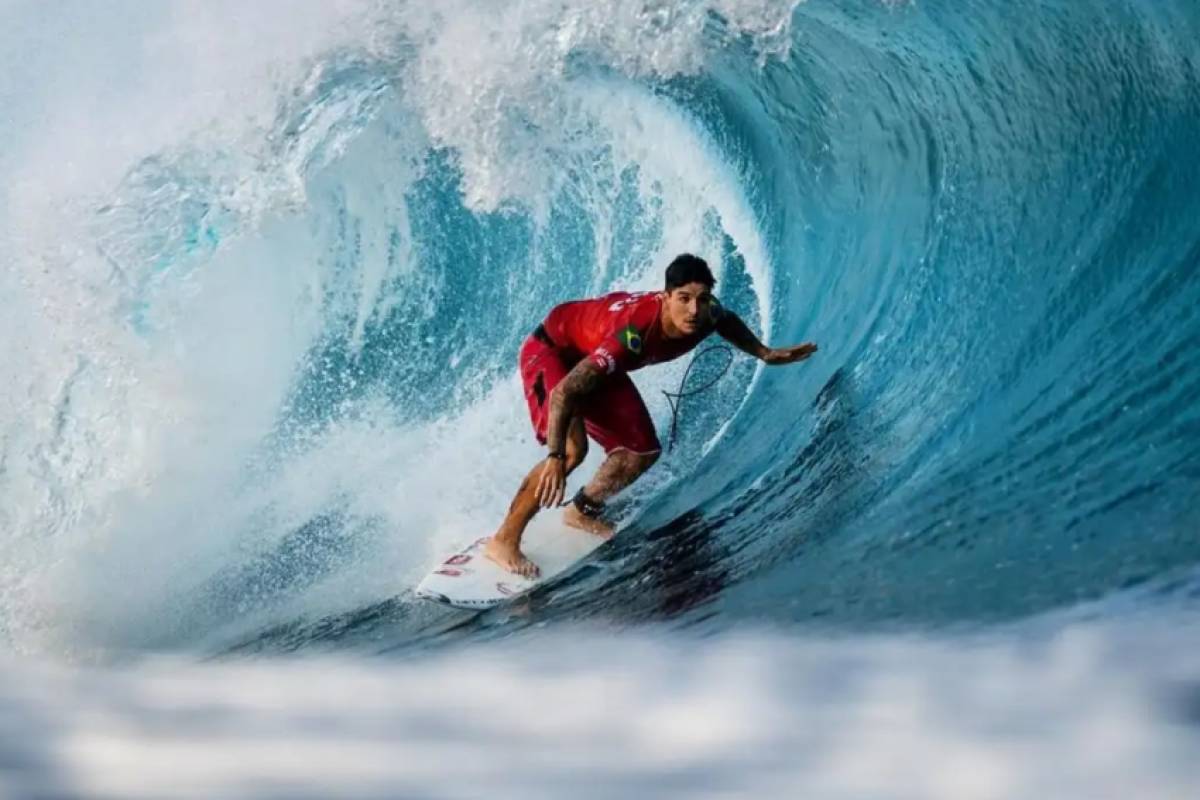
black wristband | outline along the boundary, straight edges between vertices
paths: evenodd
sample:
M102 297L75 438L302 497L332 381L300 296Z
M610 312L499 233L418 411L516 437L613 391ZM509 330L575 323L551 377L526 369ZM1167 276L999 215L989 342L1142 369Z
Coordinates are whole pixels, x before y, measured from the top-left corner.
M551 450L548 455L548 458L552 458L557 459L561 461L565 461L565 454L555 450Z

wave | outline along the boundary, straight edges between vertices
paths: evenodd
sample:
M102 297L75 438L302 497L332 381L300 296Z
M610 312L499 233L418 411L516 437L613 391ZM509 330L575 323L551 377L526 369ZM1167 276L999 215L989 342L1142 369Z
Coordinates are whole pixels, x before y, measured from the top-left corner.
M900 3L749 0L379 3L372 0L60 4L53 16L27 0L0 3L0 465L0 795L86 797L541 794L745 797L798 792L816 796L1184 796L1195 785L1197 536L1200 214L1200 15L1184 2ZM818 341L819 355L796 368L766 368L739 356L711 391L684 400L675 448L618 504L624 532L584 570L497 611L461 614L412 600L410 588L436 558L492 529L538 450L529 433L514 362L519 342L555 301L616 288L655 288L671 255L696 251L716 267L719 296L773 342ZM688 362L634 374L661 430ZM722 359L696 356L696 384L720 373Z
M459 623L413 606L405 593L434 559L492 529L537 451L523 414L513 358L521 340L554 301L615 288L654 288L674 252L697 251L716 267L721 298L773 342L819 341L821 354L803 367L770 370L740 358L714 390L685 404L677 447L622 504L628 535L601 554L596 573L548 590L540 621L596 619L729 629L750 620L867 626L1000 622L1171 580L1197 564L1196 509L1198 174L1191 136L1200 110L1194 11L1181 4L1046 4L1026 13L984 4L711 2L575 4L460 0L435 11L407 3L336 2L285 15L277 4L183 3L68 12L51 21L13 2L11 102L0 166L8 188L0 237L7 350L3 357L0 616L13 647L65 654L131 651L219 652L333 625L346 643L430 641ZM635 375L660 426L686 363ZM529 624L504 615L472 624L479 637Z

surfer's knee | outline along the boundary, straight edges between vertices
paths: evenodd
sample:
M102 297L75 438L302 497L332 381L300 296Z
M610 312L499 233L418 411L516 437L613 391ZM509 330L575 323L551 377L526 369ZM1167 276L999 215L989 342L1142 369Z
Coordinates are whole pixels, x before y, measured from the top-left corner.
M647 471L653 467L661 457L661 451L656 451L637 455L639 474Z
M581 465L588 453L588 441L584 427L581 423L577 424L573 421L568 433L566 444L566 454L565 467L568 474Z
M575 470L585 460L588 450L586 440L581 444L577 444L572 440L568 440L566 450L565 469L569 473Z
M618 452L624 467L628 472L634 475L641 475L650 469L659 459L661 455L661 451L656 451L643 453L639 453L629 450L622 450Z

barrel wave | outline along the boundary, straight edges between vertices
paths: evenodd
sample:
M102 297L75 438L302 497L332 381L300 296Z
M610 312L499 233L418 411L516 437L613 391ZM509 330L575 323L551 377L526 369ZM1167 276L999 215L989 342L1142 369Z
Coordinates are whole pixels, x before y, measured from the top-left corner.
M1200 13L1188 2L930 2L724 0L488 3L197 3L69 5L52 21L21 0L9 0L0 124L2 354L0 358L0 618L10 678L33 681L26 660L57 665L36 686L92 686L106 700L0 697L37 720L79 709L117 722L77 724L73 740L152 746L121 728L120 697L153 698L164 673L195 687L185 701L230 708L269 686L280 703L229 712L313 742L301 709L333 714L302 685L311 659L370 689L398 726L379 742L421 747L422 734L398 721L427 712L420 686L452 694L490 663L478 698L547 692L542 677L600 682L607 662L647 694L709 699L710 739L664 709L655 736L679 748L602 771L582 727L557 744L595 768L597 798L625 785L661 797L766 794L756 769L822 796L839 793L1018 796L1053 779L1075 797L1113 786L1113 775L1070 769L1107 745L1085 733L1104 720L1127 731L1120 784L1145 796L1170 797L1197 777L1178 736L1194 736L1196 682L1195 599L1200 593ZM623 532L583 570L492 613L455 612L413 599L410 589L439 557L495 529L526 470L540 458L520 390L515 353L553 303L611 290L659 288L666 263L681 251L703 255L715 269L718 295L770 344L819 343L807 363L778 368L714 351L633 374L670 452L615 505ZM926 692L907 708L929 747L913 763L939 766L938 743L953 738L1007 778L923 784L884 758L869 786L836 765L860 752L872 704L899 679ZM439 781L397 763L382 772L334 767L364 734L325 735L306 770L211 768L204 791L255 795L262 775L371 796L428 796ZM164 796L158 778L130 784L101 759L82 757L20 778L56 796L89 796L105 787ZM531 761L505 784L486 783L490 768L447 782L445 791L554 792L554 776ZM813 744L765 709L840 733L847 743L800 767L770 754ZM579 699L563 705L623 739L646 697L632 694L605 711ZM1034 728L1054 766L1002 749L987 725ZM987 686L1026 698L1014 708L979 700L969 735L955 720L952 696L989 697ZM446 765L469 756L470 722L442 729ZM697 777L707 749L738 744L715 784ZM1129 711L1127 683L1171 713ZM989 682L941 691L964 668ZM463 699L453 711L466 721L486 708ZM863 682L840 684L837 665L854 665ZM595 447L569 492L600 463ZM554 734L526 720L529 743Z

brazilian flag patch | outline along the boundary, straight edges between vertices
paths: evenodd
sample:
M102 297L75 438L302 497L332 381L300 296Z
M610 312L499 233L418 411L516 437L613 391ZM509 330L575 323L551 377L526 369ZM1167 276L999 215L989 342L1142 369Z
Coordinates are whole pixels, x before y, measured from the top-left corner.
M643 343L642 337L639 331L633 326L629 325L620 331L619 335L619 339L627 351L636 354L641 354Z

